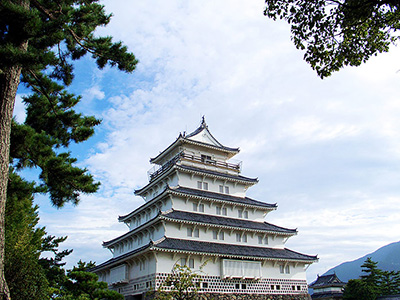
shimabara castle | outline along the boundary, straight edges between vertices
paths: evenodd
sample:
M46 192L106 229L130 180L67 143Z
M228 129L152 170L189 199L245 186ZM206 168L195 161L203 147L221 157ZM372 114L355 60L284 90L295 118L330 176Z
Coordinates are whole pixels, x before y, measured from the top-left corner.
M292 236L297 234L296 229L288 229L264 221L267 214L277 209L276 204L271 204L245 197L247 189L256 184L258 179L241 176L241 163L233 163L230 159L238 153L240 149L225 147L214 138L203 118L200 127L190 134L180 134L176 140L158 155L149 161L156 166L149 173L149 183L134 192L146 201L143 205L117 219L130 227L128 232L102 244L114 254L111 259L97 266L93 271L99 275L99 280L106 281L110 287L124 295L126 299L144 299L147 291L157 289L176 264L185 265L198 272L201 267L200 293L206 298L221 299L240 298L245 295L244 299L309 299L305 273L308 266L317 260L316 256L305 255L285 248L285 242Z

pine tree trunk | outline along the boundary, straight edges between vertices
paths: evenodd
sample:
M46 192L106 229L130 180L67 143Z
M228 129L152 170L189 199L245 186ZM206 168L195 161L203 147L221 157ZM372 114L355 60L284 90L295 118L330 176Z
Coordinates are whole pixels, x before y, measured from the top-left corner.
M0 299L11 299L9 293L8 287L5 279L4 268L5 240L5 214L6 196L9 164L10 138L11 124L16 93L19 83L21 71L21 67L15 66L4 72L0 77L0 155L0 295Z
M11 125L15 100L22 69L20 65L14 65L8 69L2 70L0 68L0 300L10 300L11 298L7 283L5 277L4 267L5 259L5 212L9 166L10 140ZM29 10L29 0L20 0L13 2L19 4ZM22 41L18 47L21 51L27 51L28 41Z

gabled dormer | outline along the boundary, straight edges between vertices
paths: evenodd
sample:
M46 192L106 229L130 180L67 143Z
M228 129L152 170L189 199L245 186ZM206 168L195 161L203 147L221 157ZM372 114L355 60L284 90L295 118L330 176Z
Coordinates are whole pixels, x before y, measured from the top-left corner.
M216 171L232 175L238 175L241 170L241 162L237 161L228 161L239 152L239 148L232 148L222 145L210 132L203 116L200 126L196 130L189 134L181 133L175 141L157 156L150 159L150 162L157 165L148 172L150 181L151 181L173 165L176 164Z
M239 148L233 148L227 147L223 145L213 136L209 130L204 118L203 116L200 126L196 130L189 134L181 133L175 141L163 151L155 157L150 159L150 163L159 165L163 165L177 155L177 154L186 149L195 149L199 151L213 155L217 155L224 159L225 161L231 158L239 152Z

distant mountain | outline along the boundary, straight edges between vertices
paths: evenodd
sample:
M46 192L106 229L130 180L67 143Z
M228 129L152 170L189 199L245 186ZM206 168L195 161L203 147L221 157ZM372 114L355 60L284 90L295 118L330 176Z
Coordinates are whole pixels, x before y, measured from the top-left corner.
M322 275L326 275L336 273L339 279L346 282L350 279L355 279L362 275L361 266L369 256L374 261L378 261L378 268L382 270L389 271L400 271L400 241L393 243L389 244L380 248L374 252L366 255L356 260L348 262L343 263L331 269Z

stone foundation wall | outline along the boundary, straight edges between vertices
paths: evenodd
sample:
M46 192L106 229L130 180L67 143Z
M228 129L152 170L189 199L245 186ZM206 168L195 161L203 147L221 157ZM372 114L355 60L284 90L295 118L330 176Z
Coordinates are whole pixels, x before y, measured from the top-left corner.
M310 294L300 294L290 295L286 294L278 295L274 295L252 294L233 294L211 293L199 293L197 299L200 300L311 300ZM154 294L147 294L143 299L150 300L154 298Z
M309 294L283 295L274 295L252 294L219 294L209 293L199 294L199 300L310 300L311 298Z

